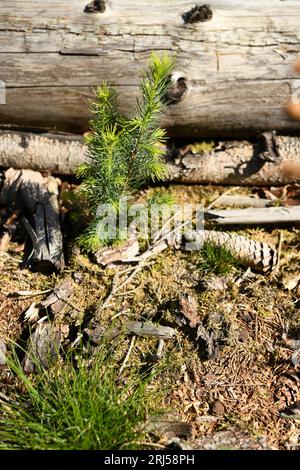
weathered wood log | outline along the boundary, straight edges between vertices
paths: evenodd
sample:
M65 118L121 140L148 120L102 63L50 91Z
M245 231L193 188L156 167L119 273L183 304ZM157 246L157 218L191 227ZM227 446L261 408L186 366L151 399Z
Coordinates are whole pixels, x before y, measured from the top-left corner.
M300 137L274 136L276 147L276 155L264 139L254 143L246 141L221 143L211 151L200 154L188 153L182 156L179 152L175 159L170 155L166 155L169 171L169 180L174 182L193 183L209 183L227 185L254 185L259 186L282 185L294 182L300 182L300 171L294 170L300 167ZM87 149L80 136L53 134L39 134L20 132L0 131L0 167L29 168L42 171L49 171L60 174L72 174L77 166L84 161L84 157Z
M280 131L299 130L299 123L288 116L286 106L291 96L299 86L299 75L292 65L300 49L300 32L299 27L300 3L292 0L210 0L207 13L191 14L192 3L175 0L154 0L150 3L145 0L113 0L97 2L101 7L87 8L88 0L58 1L48 0L18 1L0 0L0 57L1 71L0 80L6 84L6 104L0 106L0 125L63 130L80 133L87 128L89 116L87 100L92 94L91 89L104 80L111 82L120 91L120 111L125 114L131 113L137 95L139 78L151 50L161 53L168 52L176 55L176 69L179 89L173 93L174 103L170 105L162 119L162 124L175 136L221 137L255 135L257 130L276 129Z
M258 208L235 209L229 210L230 209L220 210L211 210L205 215L209 220L209 221L221 226L226 225L254 225L277 224L300 223L300 206L294 206L292 207L280 207Z
M39 134L20 132L0 131L0 166L7 167L12 167L18 169L28 169L42 171L49 171L60 174L72 174L77 166L83 162L84 156L86 149L82 142L81 136L72 135L48 134Z
M27 215L22 218L32 242L32 251L25 263L23 263L35 270L50 271L62 269L64 266L63 242L59 218L58 195L58 185L54 177L43 178L41 173L30 170L16 170L12 168L6 171L4 185L1 194L1 204L10 204L13 202Z
M286 171L287 162L295 167L300 166L300 137L275 136L277 158L271 148L263 140L253 143L246 141L221 143L210 152L206 152L200 155L188 154L177 158L173 161L169 162L170 178L173 181L187 183L210 183L226 185L253 185L257 186L282 185L296 181L300 181L299 175Z

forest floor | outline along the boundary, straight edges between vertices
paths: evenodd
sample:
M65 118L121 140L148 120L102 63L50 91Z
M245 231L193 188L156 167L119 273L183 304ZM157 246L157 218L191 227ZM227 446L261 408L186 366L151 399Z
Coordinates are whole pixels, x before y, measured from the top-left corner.
M300 421L282 418L279 413L300 399L300 382L299 367L293 358L293 340L300 340L300 229L294 227L274 228L240 228L239 232L260 241L266 241L276 246L281 232L281 252L279 269L271 275L254 274L242 278L245 268L236 265L222 271L218 266L205 269L198 252L183 252L170 249L154 257L151 265L144 267L119 295L113 298L105 309L100 306L110 292L115 273L114 269L100 267L88 256L80 252L71 236L65 240L68 255L66 269L60 274L47 275L20 268L24 244L23 235L6 243L2 238L0 257L0 330L1 339L19 341L27 327L23 314L34 302L38 303L47 295L34 293L55 287L63 278L69 277L73 288L65 308L58 312L53 321L65 335L65 341L73 342L79 330L89 332L100 326L118 325L127 320L147 320L176 329L175 337L165 340L164 357L168 364L153 380L152 386L166 389L161 399L161 406L178 419L191 424L192 432L185 445L189 448L248 448L299 449ZM228 188L177 185L167 188L182 201L208 204ZM136 337L125 371L134 365L142 367L155 356L159 340L152 337ZM182 311L187 302L191 304L194 315L206 331L207 340L199 339L191 322L184 321ZM155 436L155 445L162 445L172 437L172 431ZM123 356L127 353L132 339L129 335L124 337ZM64 227L65 233L72 234L71 220L65 217ZM0 392L4 392L9 386L2 373ZM2 210L2 223L6 223L9 214ZM33 295L20 295L20 291L30 291ZM232 188L232 194L241 192L241 188ZM246 195L256 190L242 189Z

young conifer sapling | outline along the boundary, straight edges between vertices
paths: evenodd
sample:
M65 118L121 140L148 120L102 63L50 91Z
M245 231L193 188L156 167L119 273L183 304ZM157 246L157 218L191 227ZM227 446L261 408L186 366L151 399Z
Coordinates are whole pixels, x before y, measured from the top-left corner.
M140 85L140 95L133 118L125 118L118 113L117 93L110 85L103 83L96 91L90 109L94 116L90 123L91 131L85 139L88 148L85 163L78 168L77 175L83 179L82 190L85 199L88 203L91 219L89 226L79 238L79 244L88 251L93 251L110 242L110 235L102 224L99 215L99 206L104 204L109 206L113 214L117 215L120 210L120 201L132 197L144 185L150 181L160 181L165 179L167 174L167 168L162 158L163 151L159 143L166 140L166 131L159 127L159 120L164 107L164 103L170 75L174 63L173 59L166 55L162 57L152 54L148 65L148 69L143 78ZM119 232L116 238L123 238Z

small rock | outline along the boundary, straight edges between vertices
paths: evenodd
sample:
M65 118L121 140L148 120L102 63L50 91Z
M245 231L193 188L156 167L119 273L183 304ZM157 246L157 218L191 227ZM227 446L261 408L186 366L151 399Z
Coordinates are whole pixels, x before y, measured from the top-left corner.
M202 437L196 441L197 445L197 449L202 450L220 450L224 449L237 450L267 450L268 448L264 438L259 438L261 437L254 438L247 433L235 428L230 429L232 430L224 431L218 431L214 433Z

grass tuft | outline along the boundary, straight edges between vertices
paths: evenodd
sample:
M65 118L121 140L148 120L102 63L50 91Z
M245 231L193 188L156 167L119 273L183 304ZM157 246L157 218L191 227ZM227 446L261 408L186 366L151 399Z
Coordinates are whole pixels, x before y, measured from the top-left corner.
M26 449L37 450L96 450L135 449L139 448L138 442L144 439L143 424L149 410L152 406L153 393L148 391L149 378L138 376L133 372L126 379L126 384L120 384L117 378L118 368L113 354L107 351L107 344L97 354L89 365L81 358L75 366L71 359L67 360L65 366L49 371L42 369L33 377L26 376L15 353L10 365L21 386L22 391L14 393L9 402L0 401L0 450Z
M227 249L221 246L217 246L212 243L206 242L203 246L201 250L201 257L200 268L209 274L213 273L219 275L224 275L229 273L233 268L241 265L241 262L234 257Z

